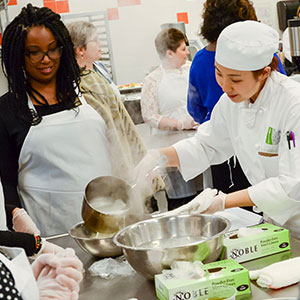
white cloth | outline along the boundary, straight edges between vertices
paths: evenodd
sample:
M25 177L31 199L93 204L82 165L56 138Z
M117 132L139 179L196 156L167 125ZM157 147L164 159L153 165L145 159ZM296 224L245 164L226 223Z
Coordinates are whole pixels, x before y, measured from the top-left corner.
M7 229L6 222L6 217L4 201L4 196L3 191L2 184L0 181L0 230L5 230Z
M250 271L249 274L251 280L257 280L258 285L264 288L270 288L277 289L285 287L296 283L300 281L300 257L296 257L291 259L274 263L266 267L259 270Z
M256 101L252 106L248 100L238 104L232 102L224 93L214 108L211 119L200 126L195 137L178 142L174 146L179 158L182 174L185 180L190 180L207 169L209 165L222 163L232 156L236 155L247 178L252 185L248 190L251 199L255 204L261 210L280 225L289 229L293 235L300 237L300 167L300 124L299 120L300 112L300 84L276 72L272 72ZM289 151L286 135L286 131L294 131L296 142L296 147L291 146ZM272 140L272 145L265 142Z
M150 124L152 128L156 128L151 132L155 134L165 132L167 135L168 131L158 130L157 128L161 119L163 116L182 120L189 116L187 110L187 96L188 88L190 63L188 61L186 64L178 69L174 69L166 70L161 66L156 69L147 76L143 85L141 97L141 107L143 118L146 122Z
M276 30L265 24L256 21L248 20L247 21L237 22L226 27L221 33L217 41L216 54L215 58L216 62L225 67L236 70L244 71L259 70L271 63L275 52L278 50L279 44L279 36Z
M40 124L31 127L25 139L19 158L19 193L28 213L39 228L43 236L65 233L76 223L82 220L81 215L81 209L85 188L89 181L99 176L111 175L110 155L108 149L108 142L106 134L106 124L99 114L80 97L81 104L77 109L66 110L50 115L44 116ZM33 107L32 103L29 98L29 106Z
M6 266L11 272L14 278L16 287L20 293L24 300L39 300L39 290L30 265L28 260L23 249L19 248L15 248L1 247L2 250L12 258L12 260L7 259L4 255L0 253L0 259Z

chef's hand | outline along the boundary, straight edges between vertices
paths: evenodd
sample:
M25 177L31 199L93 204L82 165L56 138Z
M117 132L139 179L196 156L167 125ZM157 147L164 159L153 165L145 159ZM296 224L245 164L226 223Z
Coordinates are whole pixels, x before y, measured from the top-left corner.
M195 123L193 119L192 118L188 116L188 117L182 120L178 120L177 129L178 130L185 130L196 129L198 123Z
M215 196L213 200L211 205L208 207L209 208L202 213L209 214L213 214L218 211L223 211L225 208L226 194L220 191L219 191L218 195Z
M136 183L139 184L147 183L151 183L154 178L159 175L159 168L164 166L166 163L167 158L165 156L161 156L160 152L157 150L152 149L148 151L144 157L137 165L134 169L134 178Z
M37 227L36 225L31 218L24 209L22 209L18 208L13 211L13 217L12 221L13 225L13 229L18 232L21 232L28 233L36 235L40 235L40 231Z

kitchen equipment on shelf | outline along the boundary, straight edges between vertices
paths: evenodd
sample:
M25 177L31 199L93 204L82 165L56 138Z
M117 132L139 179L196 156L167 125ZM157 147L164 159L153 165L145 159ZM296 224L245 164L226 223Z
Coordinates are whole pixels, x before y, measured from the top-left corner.
M154 275L161 273L163 269L168 269L174 260L179 260L192 261L199 260L205 263L211 262L217 260L223 248L223 235L230 227L230 223L227 219L219 216L195 214L193 215L183 215L168 217L155 218L143 221L128 226L119 231L113 238L114 243L121 248L128 261L134 269L148 279L153 279Z
M122 254L122 249L114 244L112 238L113 234L103 234L92 231L85 226L84 222L80 222L72 227L69 231L69 235L75 240L82 250L86 252L95 256L102 257L106 257L117 256Z

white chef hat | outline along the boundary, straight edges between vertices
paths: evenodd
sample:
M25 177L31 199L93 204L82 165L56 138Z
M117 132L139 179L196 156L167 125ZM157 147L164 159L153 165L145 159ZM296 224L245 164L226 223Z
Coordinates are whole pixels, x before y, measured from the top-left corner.
M248 21L236 22L226 27L221 33L217 41L216 54L215 60L218 64L231 69L243 71L253 71L261 69L270 64L274 55L278 48L279 42L279 36L276 30L262 23L256 21L252 21Z

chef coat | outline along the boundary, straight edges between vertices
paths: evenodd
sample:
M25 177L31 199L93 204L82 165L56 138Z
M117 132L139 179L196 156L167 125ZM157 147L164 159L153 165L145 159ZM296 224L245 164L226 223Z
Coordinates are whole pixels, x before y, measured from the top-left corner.
M251 199L258 208L277 223L289 229L295 236L300 237L300 100L300 84L274 71L267 80L256 101L252 105L248 100L241 103L233 103L224 93L220 99L213 111L211 120L201 125L194 137L181 141L174 145L179 158L182 174L185 180L189 180L205 170L209 165L222 163L233 155L236 155L247 178L252 185L248 190ZM295 134L295 148L292 141L289 146L286 134L291 131Z
M187 109L187 99L189 80L189 73L187 69L181 66L179 69L166 70L161 66L163 72L163 76L158 86L158 90L157 94L159 107L159 114L163 117L173 118L179 120L183 120L189 117ZM168 131L155 128L152 128L152 134L159 134L168 133Z
M3 252L11 258L11 260L1 253L0 254L0 259L11 272L15 282L15 286L18 290L23 299L24 300L39 300L39 292L36 280L35 280L33 272L28 260L23 249L17 248L6 247L0 246L0 252Z
M111 160L109 152L106 125L103 119L86 101L81 95L80 100L82 104L75 109L61 111L57 113L44 116L41 122L35 126L31 126L23 144L20 154L19 161L18 184L20 197L27 211L40 230L43 236L65 233L75 224L82 221L81 210L85 187L91 180L99 176L111 176ZM28 98L29 108L34 109L32 102Z

